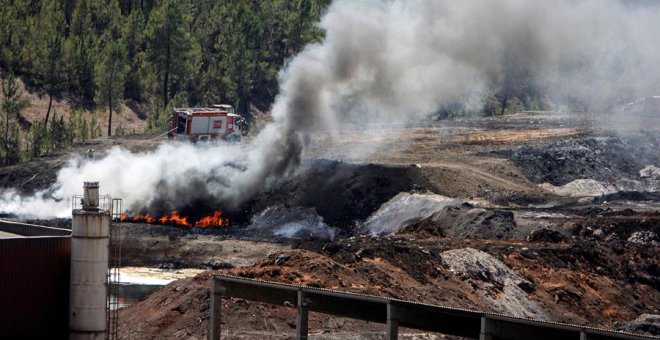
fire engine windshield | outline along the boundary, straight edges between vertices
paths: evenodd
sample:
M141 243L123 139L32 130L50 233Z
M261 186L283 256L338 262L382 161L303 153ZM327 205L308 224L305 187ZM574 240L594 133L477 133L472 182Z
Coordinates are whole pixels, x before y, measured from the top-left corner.
M185 131L186 123L187 119L183 117L179 116L177 117L177 121L176 132L179 133L184 133Z

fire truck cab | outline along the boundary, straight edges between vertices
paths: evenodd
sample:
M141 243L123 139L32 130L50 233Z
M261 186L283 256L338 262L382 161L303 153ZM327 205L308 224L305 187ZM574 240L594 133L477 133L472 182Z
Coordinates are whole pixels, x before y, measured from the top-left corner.
M174 108L174 112L172 118L172 125L168 136L171 138L180 138L189 140L195 142L221 139L233 142L238 142L247 132L247 122L240 115L236 114L232 106L224 104L217 104L209 107L201 108Z
M636 100L635 102L629 103L624 105L623 110L625 112L633 113L649 114L656 114L660 113L660 96L649 96Z

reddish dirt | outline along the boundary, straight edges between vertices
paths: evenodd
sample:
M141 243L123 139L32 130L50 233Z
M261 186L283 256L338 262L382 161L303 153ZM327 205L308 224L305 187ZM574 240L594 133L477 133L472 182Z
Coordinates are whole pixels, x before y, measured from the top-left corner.
M470 305L476 308L484 307L471 297L459 283L452 279L444 279L443 294L439 294L433 287L419 282L399 268L380 258L367 258L351 264L345 264L313 252L302 250L282 252L288 257L284 263L276 264L278 254L268 257L251 267L227 270L222 273L266 280L385 296L456 305ZM207 335L210 277L216 272L203 273L194 278L175 282L165 287L137 305L120 312L121 324L120 331L127 339L164 337L202 339ZM223 306L223 339L249 339L256 336L278 339L288 339L295 331L296 309L266 305L240 299L225 299ZM359 333L365 336L383 334L383 325L356 321L312 313L310 317L310 334L319 333L337 336Z

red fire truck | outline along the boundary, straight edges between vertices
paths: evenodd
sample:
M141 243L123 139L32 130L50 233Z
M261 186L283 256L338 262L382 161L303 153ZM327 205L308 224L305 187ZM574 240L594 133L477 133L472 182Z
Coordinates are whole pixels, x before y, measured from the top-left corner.
M232 142L236 142L240 141L242 136L247 135L248 127L246 120L236 113L231 105L221 104L203 108L175 108L173 113L171 131L167 134L171 138L183 138L194 142L203 141L208 141L216 139L223 139Z
M624 105L623 110L625 112L635 113L640 114L656 114L660 113L660 96L649 96L636 100L635 102Z

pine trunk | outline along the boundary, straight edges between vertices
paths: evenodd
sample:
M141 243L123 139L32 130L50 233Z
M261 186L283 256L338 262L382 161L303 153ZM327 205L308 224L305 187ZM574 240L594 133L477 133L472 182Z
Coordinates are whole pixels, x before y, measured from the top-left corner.
M107 133L108 137L110 137L112 133L111 132L112 114L112 99L110 99L109 111L109 115L108 124Z
M47 126L51 109L52 107L53 93L52 86L51 84L51 88L49 91L49 102L45 120L45 126Z

